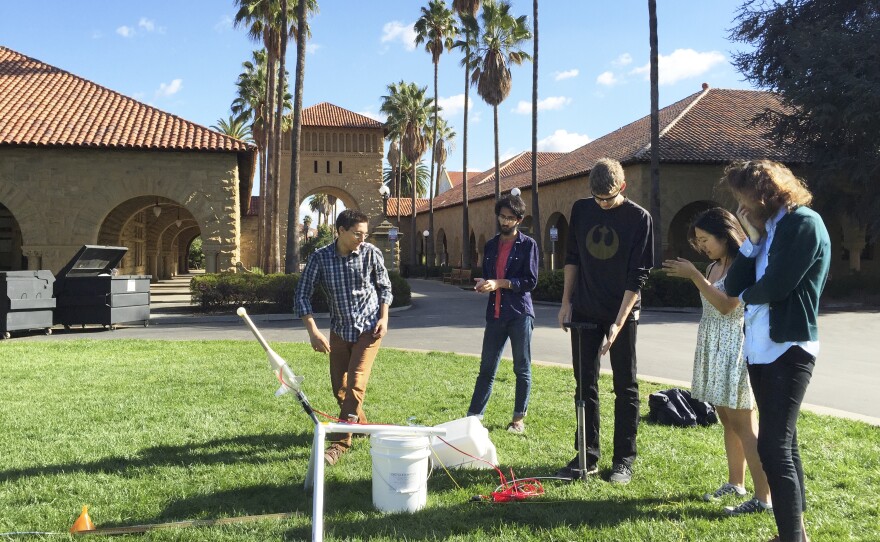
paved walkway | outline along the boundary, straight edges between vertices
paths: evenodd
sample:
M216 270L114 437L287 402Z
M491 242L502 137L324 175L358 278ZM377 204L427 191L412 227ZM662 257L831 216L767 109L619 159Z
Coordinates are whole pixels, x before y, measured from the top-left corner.
M815 411L864 420L880 426L880 402L875 399L880 386L877 353L880 349L880 310L825 310L819 320L822 348L805 402ZM482 340L486 298L472 291L432 281L412 279L413 298L411 307L391 312L389 333L383 343L385 347L431 351L446 351L479 356ZM648 310L643 312L639 328L638 351L639 376L647 380L676 386L689 385L691 374L699 311L695 310L673 311ZM95 327L67 331L57 328L52 336L36 335L12 339L18 341L36 341L81 338L99 339L132 338L179 340L252 339L252 335L236 316L198 316L173 312L175 304L168 297L161 308L155 303L150 327L124 326L114 332ZM556 326L557 304L537 304L532 350L535 362L570 366L570 337ZM289 315L254 315L253 319L269 341L306 341L307 335L300 321ZM329 328L329 318L317 318L322 329ZM178 297L178 308L187 301L183 297ZM609 369L607 357L601 362L604 368ZM504 356L510 357L509 347Z

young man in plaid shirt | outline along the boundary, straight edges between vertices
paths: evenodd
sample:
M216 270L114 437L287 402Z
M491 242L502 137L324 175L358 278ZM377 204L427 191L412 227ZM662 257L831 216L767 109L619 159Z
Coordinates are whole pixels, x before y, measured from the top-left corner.
M388 329L388 310L392 300L391 285L381 251L373 245L365 242L368 236L368 217L360 211L348 209L340 213L336 221L337 237L335 242L318 250L310 256L297 286L295 297L295 313L303 320L314 351L329 354L331 386L340 408L340 419L344 421L355 419L364 424L368 421L362 407L371 370L382 339ZM310 300L319 281L327 292L331 319L331 328L329 340L318 328L314 320ZM331 466L350 448L352 434L329 434L330 445L325 452L325 459Z

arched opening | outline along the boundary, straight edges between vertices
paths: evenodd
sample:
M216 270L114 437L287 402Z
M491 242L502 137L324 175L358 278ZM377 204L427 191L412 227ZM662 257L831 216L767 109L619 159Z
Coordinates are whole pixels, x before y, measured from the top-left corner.
M546 259L549 263L550 269L563 269L565 264L565 255L567 247L568 233L568 222L563 214L556 212L549 217L545 226L543 243Z
M667 248L663 258L680 257L693 261L705 261L706 257L693 249L688 240L687 235L691 224L696 215L707 209L719 206L716 202L705 200L690 203L681 208L672 219L667 234Z
M165 280L188 271L186 264L186 254L192 239L200 235L200 228L193 214L183 205L167 198L152 196L140 196L123 202L108 213L99 229L97 244L113 246L122 246L128 249L118 268L120 274L135 275L150 275L153 281Z
M0 271L13 271L24 270L28 268L27 258L23 255L22 248L23 241L20 227L16 219L10 210L0 202Z
M444 266L448 265L449 259L448 246L448 242L445 230L441 228L437 231L435 243L435 251L439 265Z

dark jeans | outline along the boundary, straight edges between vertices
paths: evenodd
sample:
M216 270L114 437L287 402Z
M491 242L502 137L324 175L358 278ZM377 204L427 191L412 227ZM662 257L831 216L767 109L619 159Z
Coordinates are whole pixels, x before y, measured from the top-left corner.
M613 376L613 387L615 395L614 420L614 447L613 462L631 466L637 456L636 443L640 404L636 371L637 360L636 355L637 321L629 318L620 330L610 350L610 357ZM599 352L607 334L609 325L599 324L593 329L571 329L573 369L576 381L575 401L579 400L582 389L585 402L587 461L591 466L597 463L600 457L600 418L598 386L600 363Z
M759 414L758 450L768 481L772 497L774 514L781 541L801 541L803 536L801 525L802 514L806 507L803 469L798 446L796 425L800 407L812 374L816 358L797 346L793 346L771 364L748 365L749 375Z
M486 324L483 341L480 369L476 382L468 414L482 417L491 394L495 376L505 344L510 338L514 374L516 375L514 417L524 417L527 413L531 384L531 361L530 346L534 319L526 314L511 320L494 319Z

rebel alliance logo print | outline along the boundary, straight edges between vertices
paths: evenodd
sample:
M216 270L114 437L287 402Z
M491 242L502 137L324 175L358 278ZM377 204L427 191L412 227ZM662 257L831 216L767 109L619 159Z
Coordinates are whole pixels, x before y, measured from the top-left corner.
M586 247L589 254L593 257L599 260L606 260L612 258L616 254L619 247L619 236L614 230L602 225L595 225L588 233L586 237Z

